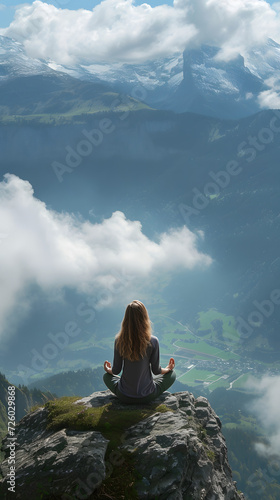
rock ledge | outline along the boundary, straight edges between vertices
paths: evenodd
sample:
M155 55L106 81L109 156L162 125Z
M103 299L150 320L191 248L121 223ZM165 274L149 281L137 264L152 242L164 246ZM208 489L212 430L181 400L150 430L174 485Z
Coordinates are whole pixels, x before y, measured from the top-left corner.
M105 457L109 441L100 432L63 429L55 432L46 429L48 409L41 408L23 418L16 426L16 492L9 495L7 481L9 448L7 438L3 440L2 448L5 452L5 458L1 465L0 497L4 499L37 500L41 498L52 498L70 500L94 498L99 487L114 467L121 467L123 454L133 457L135 470L139 478L135 484L139 499L178 500L244 500L244 496L237 491L228 461L226 443L221 431L221 422L205 397L194 398L191 393L185 392L170 393L164 392L154 403L166 405L169 411L163 413L157 412L124 430L118 448ZM77 401L84 409L101 406L111 403L111 408L119 412L129 408L146 408L150 406L123 405L111 392L107 390L98 392ZM43 493L48 496L38 496Z

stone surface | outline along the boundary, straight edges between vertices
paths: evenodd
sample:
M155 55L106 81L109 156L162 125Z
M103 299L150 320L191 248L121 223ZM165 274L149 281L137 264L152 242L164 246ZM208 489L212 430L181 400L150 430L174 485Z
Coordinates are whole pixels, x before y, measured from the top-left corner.
M92 475L90 479L93 484L93 489L100 485L106 474L104 460L108 442L99 432L90 431L84 432L64 429L56 432L46 431L47 419L47 409L40 409L22 419L17 426L16 431L16 493L11 493L11 498L21 499L38 500L42 492L48 491L51 477L52 481L52 494L59 495L75 492L78 499L79 492L84 490L88 475ZM6 498L8 486L4 478L0 483L0 498ZM10 468L7 458L1 465L1 474L5 478ZM2 448L9 456L8 440L4 438Z
M139 499L178 500L244 500L243 495L238 493L228 464L226 443L220 429L222 424L205 397L196 398L188 392L180 392L173 394L165 392L155 401L159 404L164 403L170 411L163 413L157 412L125 430L121 438L121 444L116 451L115 460L110 461L117 467L122 465L122 453L127 453L134 459L135 469L139 475L136 484ZM3 442L3 449L7 455L1 466L0 497L24 500L38 500L42 492L51 494L57 499L88 499L102 482L110 470L104 458L109 441L99 432L93 431L82 432L64 429L56 432L46 430L47 420L47 409L41 408L21 419L16 428L16 448L16 494L7 495L7 474L9 470L8 458L9 452L7 437ZM102 406L111 402L113 409L121 411L125 408L145 408L151 405L124 405L108 390L95 393L76 402L87 408Z

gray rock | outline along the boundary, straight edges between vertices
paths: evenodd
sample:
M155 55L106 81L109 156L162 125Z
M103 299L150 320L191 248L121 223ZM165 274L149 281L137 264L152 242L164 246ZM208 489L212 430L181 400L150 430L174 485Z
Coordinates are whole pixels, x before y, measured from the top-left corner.
M196 398L188 392L164 393L154 402L147 405L127 405L120 402L109 390L95 393L74 403L86 408L97 407L111 403L111 408L120 411L129 408L138 409L150 407L155 403L167 405L168 411L163 413L157 412L125 430L120 439L121 444L115 452L110 454L111 460L109 464L104 460L108 442L100 432L92 431L83 432L66 429L55 431L47 430L47 409L41 408L23 418L16 426L16 493L12 494L12 498L23 500L37 500L42 492L47 492L56 498L87 499L91 497L113 467L121 467L124 453L133 457L135 470L138 478L135 483L139 499L178 500L243 500L244 496L237 492L228 461L226 443L220 429L221 423L206 398ZM6 436L2 447L5 452L5 458L1 465L0 498L7 499L7 474L9 470L9 442Z

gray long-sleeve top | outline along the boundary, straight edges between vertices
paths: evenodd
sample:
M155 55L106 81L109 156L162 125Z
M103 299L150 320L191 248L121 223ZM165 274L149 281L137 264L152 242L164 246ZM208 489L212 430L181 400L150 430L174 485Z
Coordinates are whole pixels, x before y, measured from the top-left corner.
M161 374L161 367L159 361L159 342L157 337L152 335L151 338L151 345L148 346L145 356L137 361L130 361L120 355L116 347L116 339L114 346L114 357L112 371L115 376L123 370L118 385L119 392L120 391L127 396L136 398L144 397L152 393L155 388L155 384L153 380L152 373L156 375Z

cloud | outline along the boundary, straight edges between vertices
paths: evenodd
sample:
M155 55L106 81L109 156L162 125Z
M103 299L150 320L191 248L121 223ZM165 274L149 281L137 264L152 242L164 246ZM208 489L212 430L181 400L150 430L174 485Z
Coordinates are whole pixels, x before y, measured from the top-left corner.
M153 241L143 234L140 221L129 221L121 211L114 212L111 217L95 224L67 213L59 213L47 208L43 202L35 198L31 184L14 175L6 174L0 185L0 206L1 236L0 240L1 268L0 293L1 297L0 308L0 333L4 331L6 321L11 319L21 305L25 311L29 304L26 292L31 286L35 285L51 296L66 287L70 287L90 297L102 290L112 290L118 282L118 275L124 275L140 282L147 279L151 280L164 271L172 271L180 269L191 269L198 265L210 266L212 258L198 251L197 244L203 235L193 233L184 226L159 235L157 241Z
M37 58L49 59L58 64L74 65L79 64L89 64L97 62L139 62L171 55L182 51L187 47L193 47L204 43L221 47L220 58L229 59L239 53L244 54L252 48L264 43L267 37L280 38L279 19L279 12L263 0L174 0L173 6L163 4L155 7L145 4L135 6L132 0L105 0L90 10L80 9L75 11L56 7L37 0L33 4L20 6L16 11L14 20L9 27L0 31L4 35L11 37L23 43L29 56Z
M15 18L10 27L1 32L23 43L28 54L32 57L49 59L62 64L72 64L79 63L86 64L97 61L137 61L164 56L181 50L195 33L195 29L190 25L187 30L184 21L180 16L180 10L164 5L153 8L146 4L135 6L131 0L106 0L99 4L91 11L83 9L76 11L64 9L58 9L54 6L36 0L32 5L25 5L16 11Z
M265 84L269 87L271 87L269 89L264 91L259 94L257 99L260 106L261 107L267 109L279 109L280 107L280 74L276 77L273 76L265 80Z
M256 444L256 448L259 453L267 457L276 456L280 457L280 422L279 418L280 412L280 400L279 396L280 392L280 376L264 376L260 381L253 378L247 383L247 387L255 392L257 398L252 402L250 402L250 410L252 410L260 420L268 436L268 444L258 443Z
M279 109L280 107L280 95L276 90L270 89L260 93L257 99L260 105L260 107L267 109Z
M280 27L279 20L276 13L266 1L262 0L174 0L174 7L183 9L188 7L187 20L197 28L197 34L194 41L199 45L204 43L222 48L218 57L228 60L234 57L238 54L244 55L253 48L266 42L267 38L280 35Z

